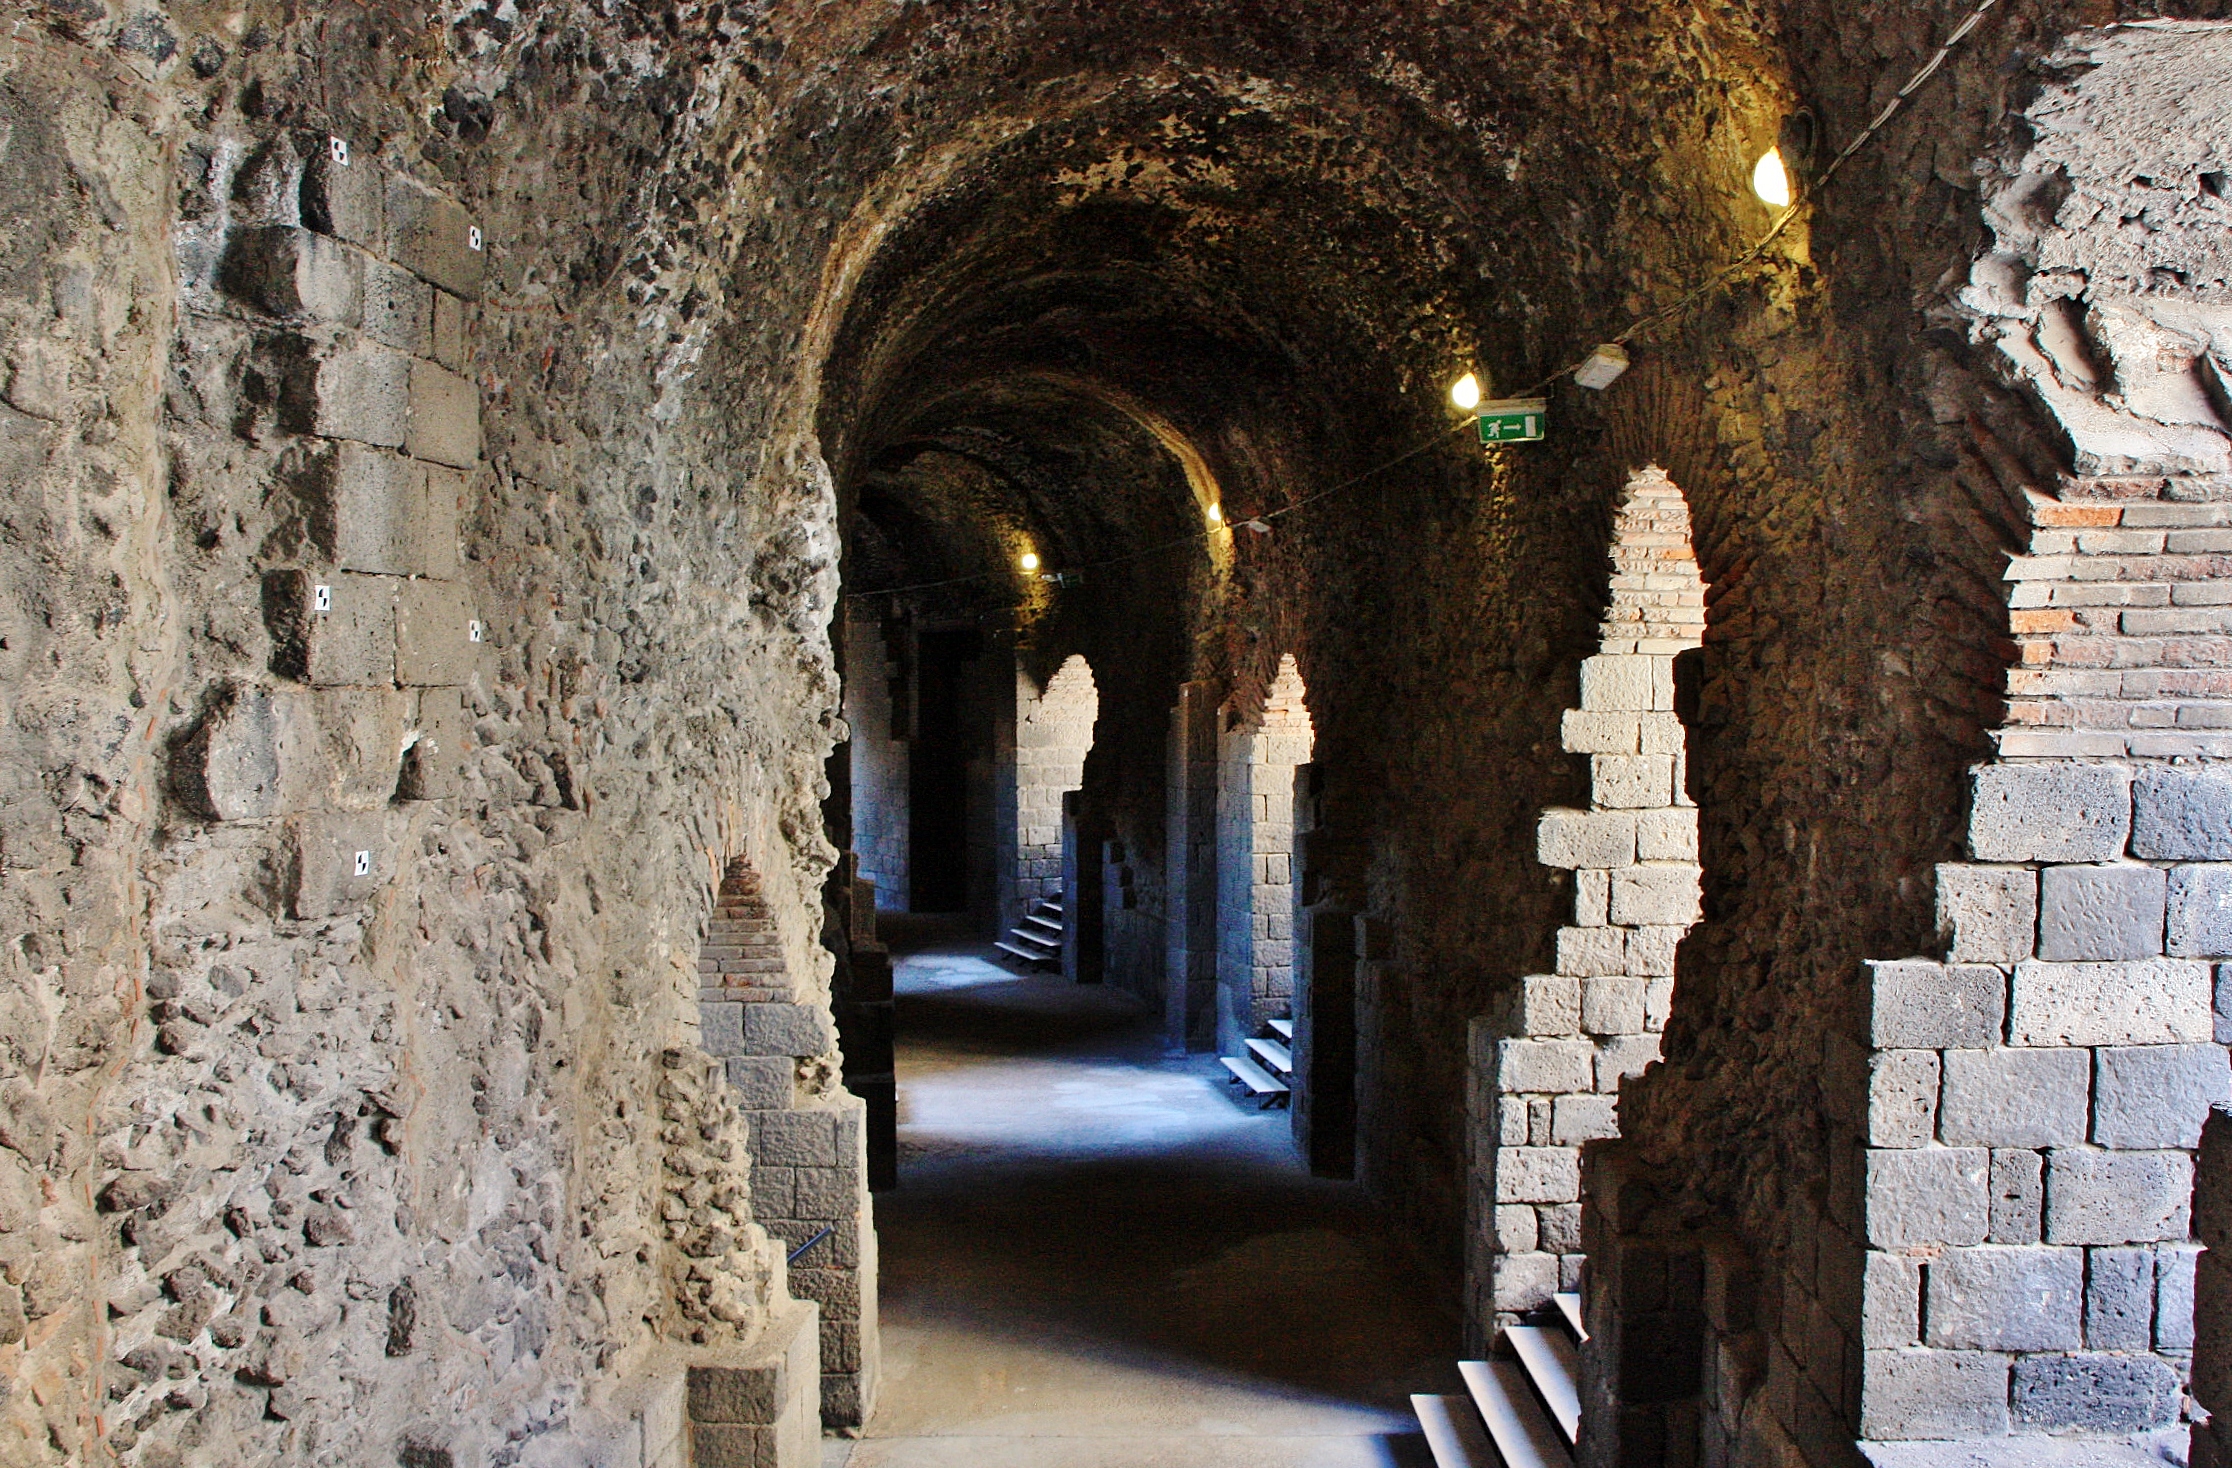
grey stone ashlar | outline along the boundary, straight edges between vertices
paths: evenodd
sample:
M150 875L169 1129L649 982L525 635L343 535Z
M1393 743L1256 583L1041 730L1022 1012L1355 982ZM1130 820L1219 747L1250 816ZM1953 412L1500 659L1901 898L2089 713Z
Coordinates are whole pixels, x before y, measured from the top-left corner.
M2073 1351L2084 1345L2081 1318L2086 1285L2086 1251L2074 1247L1981 1245L1946 1250L1931 1261L1927 1271L1927 1345L1945 1349L2011 1351Z
M2232 864L2182 864L2171 869L2168 877L2166 952L2177 957L2220 957L2232 955Z
M2196 1147L2210 1109L2232 1106L2232 1064L2223 1045L2204 1043L2099 1048L2095 1052L2093 1141L2105 1147L2137 1150Z
M1972 767L1969 842L1973 859L1982 862L2097 862L2122 858L2132 831L2132 770L2116 764L2043 763L2039 764L1989 764Z
M2090 1058L2084 1050L2056 1048L1953 1049L1944 1052L1944 1084L1939 1109L1939 1135L1947 1144L2004 1148L2035 1148L2078 1144L2086 1139Z
M2034 867L1946 863L1936 869L1937 916L1940 933L1946 944L1946 958L1957 963L2009 964L2035 955L2038 906L2038 876Z
M1925 958L1869 962L1866 966L1870 997L1870 1043L1877 1048L1931 1049L1993 1046L2002 1040L2007 1007L2007 976L2003 969L1987 965L1945 963Z
M2130 861L2097 865L2048 865L2039 874L2038 958L2059 961L2108 961L2150 958L2163 954L2167 873L2160 868Z
M2142 770L2133 785L2132 854L2149 859L2180 861L2232 861L2232 771L2164 766Z
M2014 966L2008 1026L2009 1043L2020 1045L2065 1046L2171 1044L2207 1040L2213 1036L2213 976L2208 964L2191 960L2162 958L2119 962L2022 962Z

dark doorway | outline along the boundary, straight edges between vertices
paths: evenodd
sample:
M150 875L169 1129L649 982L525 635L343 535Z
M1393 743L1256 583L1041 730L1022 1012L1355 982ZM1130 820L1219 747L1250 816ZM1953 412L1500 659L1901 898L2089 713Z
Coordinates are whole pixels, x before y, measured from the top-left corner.
M975 628L925 630L919 638L916 734L910 753L910 908L918 912L957 912L969 908L967 841L968 826L967 763L969 754L964 699L971 664L981 656L983 638Z

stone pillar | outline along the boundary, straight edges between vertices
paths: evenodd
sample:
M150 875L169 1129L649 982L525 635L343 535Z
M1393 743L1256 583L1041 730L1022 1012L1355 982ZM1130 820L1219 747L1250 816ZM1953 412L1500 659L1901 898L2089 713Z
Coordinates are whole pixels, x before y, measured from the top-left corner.
M860 1426L872 1410L880 1366L876 1287L877 1265L868 1172L865 1103L841 1085L835 1029L828 1006L794 986L773 917L748 866L739 859L727 869L700 962L700 1011L704 1049L720 1058L750 1126L754 1166L751 1190L754 1218L801 1255L789 1270L791 1290L820 1305L821 1414L828 1427Z
M1217 937L1217 1046L1223 1054L1238 1055L1266 1021L1292 1009L1295 899L1294 770L1310 759L1312 736L1295 658L1284 656L1257 725L1248 727L1228 713L1218 737L1217 850L1219 919Z
M1690 547L1690 519L1678 488L1656 468L1632 476L1615 519L1610 604L1602 629L1602 651L1579 669L1580 706L1562 717L1562 748L1590 761L1590 808L1547 810L1537 826L1537 860L1573 874L1574 920L1555 934L1555 973L1522 977L1495 1013L1472 1024L1469 1098L1472 1146L1468 1208L1468 1325L1476 1341L1577 1284L1581 1263L1580 1146L1616 1135L1620 1082L1655 1060L1673 998L1676 945L1700 914L1697 813L1685 790L1684 733L1675 711L1675 658L1700 644L1704 591Z
M1080 787L1098 708L1098 696L1090 668L1081 656L1071 656L1040 690L1027 671L1017 668L1013 728L1013 787L1001 807L1012 858L1001 902L1001 927L1018 924L1038 900L1063 895L1063 796Z
M1164 1014L1166 1046L1175 1053L1209 1049L1215 1042L1217 907L1216 815L1217 789L1217 695L1213 684L1198 681L1182 684L1171 717L1167 790L1168 892Z

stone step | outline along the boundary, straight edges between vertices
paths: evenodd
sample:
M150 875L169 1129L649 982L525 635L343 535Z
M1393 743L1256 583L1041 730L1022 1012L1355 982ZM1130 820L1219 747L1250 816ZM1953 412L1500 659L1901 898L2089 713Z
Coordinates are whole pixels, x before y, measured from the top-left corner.
M1585 1342L1590 1338L1583 1322L1581 1295L1573 1292L1561 1292L1552 1296L1561 1315L1576 1339Z
M1291 1078L1293 1069L1291 1053L1285 1046L1275 1041L1257 1038L1246 1040L1247 1048L1259 1058L1269 1070L1278 1075Z
M1410 1399L1437 1468L1498 1468L1498 1458L1482 1428L1481 1420L1465 1397L1413 1393Z
M1532 1390L1521 1367L1509 1361L1460 1361L1459 1368L1478 1416L1483 1420L1506 1468L1568 1468L1572 1461L1569 1445Z
M1221 1064L1228 1070L1232 1079L1247 1089L1251 1094L1262 1098L1266 1107L1275 1104L1289 1093L1289 1087L1246 1058L1238 1057L1219 1057Z
M1006 953L1027 963L1040 964L1054 961L1058 955L1030 950L1023 946L1005 941L998 941L993 946L998 950Z
M1578 1393L1578 1361L1573 1341L1561 1327L1510 1326L1501 1335L1517 1357L1529 1381L1570 1445L1577 1441L1580 1416Z
M1290 1019L1276 1018L1268 1021L1268 1026L1282 1041L1291 1042L1294 1034L1294 1022Z

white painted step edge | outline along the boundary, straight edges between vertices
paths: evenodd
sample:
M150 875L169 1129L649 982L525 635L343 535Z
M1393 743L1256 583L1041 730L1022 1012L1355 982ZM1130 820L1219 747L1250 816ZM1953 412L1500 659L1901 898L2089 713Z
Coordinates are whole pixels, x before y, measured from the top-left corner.
M1553 1296L1554 1301L1567 1324L1577 1339L1584 1342L1590 1338L1583 1322L1582 1299L1578 1293L1562 1292Z
M1536 1399L1521 1369L1512 1362L1500 1361L1460 1361L1459 1370L1507 1468L1570 1468L1572 1457L1567 1443Z
M1413 1394L1410 1400L1438 1468L1497 1468L1498 1460L1477 1414L1465 1397Z
M1562 1332L1539 1327L1511 1326L1503 1332L1569 1444L1577 1441L1580 1412L1572 1346Z

